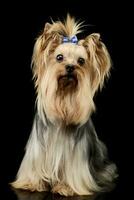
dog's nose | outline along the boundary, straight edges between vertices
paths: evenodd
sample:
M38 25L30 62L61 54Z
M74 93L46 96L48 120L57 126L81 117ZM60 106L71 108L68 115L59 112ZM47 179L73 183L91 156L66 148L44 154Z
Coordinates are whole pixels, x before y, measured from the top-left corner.
M67 73L72 73L74 70L74 65L70 64L68 64L67 66L66 64L66 69Z

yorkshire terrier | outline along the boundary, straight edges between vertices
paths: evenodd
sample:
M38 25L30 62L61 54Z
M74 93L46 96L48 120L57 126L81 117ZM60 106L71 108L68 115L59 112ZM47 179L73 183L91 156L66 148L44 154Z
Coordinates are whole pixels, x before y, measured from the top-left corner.
M99 139L97 135L91 119L91 114L95 111L94 96L97 90L102 88L104 83L104 79L108 77L111 66L111 60L107 48L100 39L100 34L96 33L90 34L84 39L78 40L76 35L81 32L82 24L77 22L74 18L68 15L66 21L63 22L59 21L46 24L42 34L37 39L34 47L32 61L33 76L35 81L35 85L37 93L37 111L35 117L31 134L26 147L26 152L17 175L16 181L12 183L13 187L34 191L47 191L51 190L54 193L58 193L65 196L82 195L90 195L96 192L106 191L112 188L116 176L116 166L108 160L107 151L106 147Z

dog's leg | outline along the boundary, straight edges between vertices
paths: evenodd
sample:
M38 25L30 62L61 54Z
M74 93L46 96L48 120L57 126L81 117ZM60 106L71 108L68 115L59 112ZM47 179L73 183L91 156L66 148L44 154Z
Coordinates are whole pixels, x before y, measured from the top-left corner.
M49 187L48 189L48 184L43 180L37 171L33 163L34 163L34 161L27 158L27 152L22 162L20 168L18 172L16 181L10 184L15 188L27 190L34 191L48 191Z
M34 191L40 191L38 192L45 191L49 191L49 185L45 182L42 180L38 180L37 182L33 182L29 179L26 179L22 180L18 179L12 183L11 182L11 186L17 189L19 189L28 190L33 192Z
M23 189L34 191L48 191L49 187L48 188L49 184L43 180L44 178L41 172L42 167L42 163L43 159L41 156L43 155L39 138L38 139L37 134L42 134L41 130L42 131L43 129L39 120L37 116L36 115L34 122L32 132L26 147L26 152L24 157L17 175L17 180L10 184L13 186L13 187ZM42 130L41 129L42 127Z

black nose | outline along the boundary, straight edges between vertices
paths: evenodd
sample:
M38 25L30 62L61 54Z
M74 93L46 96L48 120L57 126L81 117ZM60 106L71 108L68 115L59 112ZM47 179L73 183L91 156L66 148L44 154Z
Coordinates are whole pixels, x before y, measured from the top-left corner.
M66 69L67 73L72 73L74 70L74 65L68 64L67 66L66 64Z

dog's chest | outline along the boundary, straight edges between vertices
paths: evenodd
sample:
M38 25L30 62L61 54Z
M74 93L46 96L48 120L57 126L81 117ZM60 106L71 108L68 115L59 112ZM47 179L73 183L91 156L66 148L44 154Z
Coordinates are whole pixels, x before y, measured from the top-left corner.
M57 130L53 131L54 132L49 132L47 136L46 134L46 138L45 145L46 145L45 158L44 165L45 163L45 170L49 178L54 181L59 179L60 180L65 178L66 175L70 173L71 170L72 172L74 165L76 169L76 166L80 165L80 162L84 162L83 161L86 155L85 144L85 138L83 138L76 144L75 140L73 136L74 135L67 135L65 132Z

